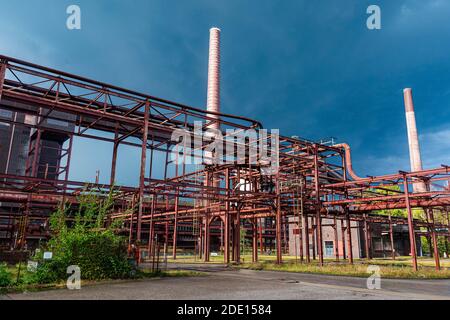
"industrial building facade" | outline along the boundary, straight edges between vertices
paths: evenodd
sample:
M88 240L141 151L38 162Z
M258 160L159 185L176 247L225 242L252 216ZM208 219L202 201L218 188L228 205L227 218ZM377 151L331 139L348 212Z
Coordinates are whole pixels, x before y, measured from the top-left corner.
M440 268L437 240L449 238L450 167L446 165L436 168L423 170L417 156L419 150L413 110L411 90L405 90L404 95L409 132L410 149L415 160L413 170L372 177L361 177L353 171L350 146L344 143L328 144L266 131L261 123L257 120L223 112L220 108L220 30L214 27L210 32L210 41L207 108L197 108L9 57L0 56L0 108L1 112L0 231L5 247L21 250L31 241L38 241L48 238L48 214L64 203L75 209L79 204L78 196L87 190L85 181L69 181L73 139L79 137L110 143L112 149L110 183L105 185L90 180L90 187L100 194L111 192L115 194L113 209L108 220L121 219L129 242L152 256L162 243L171 249L174 260L181 245L193 244L206 263L213 249L223 250L224 263L241 261L241 245L243 237L251 242L252 261L257 261L262 248L273 250L278 264L283 261L283 255L294 249L294 254L302 252L307 261L316 258L321 266L332 252L352 263L356 257L385 255L389 244L392 252L411 256L413 268L417 271L418 235L432 238L436 269ZM253 141L233 142L233 149L216 163L204 163L193 169L184 161L172 161L172 147L181 143L173 139L174 132L184 132L181 136L188 149L196 149L214 155L218 153L209 149L210 145L202 140L200 147L190 143L200 136L210 135L213 128L217 137L227 135L230 129L234 132L255 132L257 140L270 146L270 156L276 160L276 171L267 161L240 162L238 150L243 147L245 157L254 147ZM140 163L135 169L140 174L136 185L115 185L117 157L121 145L139 149ZM408 217L391 217L375 214L375 210L404 209ZM415 207L424 211L424 217L416 217L411 213ZM389 225L389 241L386 241L385 225ZM177 159L185 160L185 153L176 153ZM155 168L164 173L163 177L155 176ZM225 145L229 143L218 139L215 143ZM199 133L195 125L202 122ZM395 190L388 195L380 191Z
M349 236L347 230L347 226L334 219L323 218L322 223L322 229L324 258L331 259L347 259L349 256L347 251L348 247L346 244L350 238L352 242L352 254L354 259L368 258L387 258L401 256L408 256L410 253L410 245L408 235L408 228L404 225L379 224L359 222L355 221L351 222L351 235ZM291 218L289 233L289 254L300 259L306 255L306 241L301 241L306 237L304 229L299 228L298 219ZM310 257L315 257L318 251L316 238L314 228L309 228L309 250ZM416 243L418 255L422 256L422 251L420 237L416 235ZM365 227L367 226L369 230L369 236L365 238Z
M0 174L18 176L29 176L44 179L49 181L56 180L67 174L68 146L71 142L70 135L59 131L64 130L72 131L75 127L62 119L73 119L71 115L54 111L54 115L60 119L42 119L41 114L49 114L51 110L34 105L14 102L2 98L0 106ZM46 219L55 208L51 206L43 206L33 209L35 214L39 214L41 218L24 221L25 217L21 220L0 217L0 243L4 246L10 246L15 247L23 241L23 245L35 247L42 240L46 240L48 236L47 223ZM21 204L6 202L0 202L0 212L20 214L31 210L26 206L31 206L31 203ZM42 130L37 130L29 127L37 124L41 122ZM4 178L5 183L8 178Z

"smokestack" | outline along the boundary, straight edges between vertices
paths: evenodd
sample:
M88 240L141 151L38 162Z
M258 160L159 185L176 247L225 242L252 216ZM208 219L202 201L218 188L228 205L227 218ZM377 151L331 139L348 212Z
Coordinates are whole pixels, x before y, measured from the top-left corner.
M414 106L412 96L412 92L411 88L406 88L403 90L404 98L406 119L408 139L409 146L410 160L411 172L422 171L422 164L420 151L420 147L419 143L415 117ZM422 182L420 183L414 183L413 188L415 192L426 192L426 185Z
M219 28L214 27L210 29L209 57L208 72L207 104L207 111L220 112L220 32L221 32ZM218 122L214 122L216 123L211 124L210 128L219 129L221 128ZM208 116L212 118L218 119L219 117L217 115L209 114Z

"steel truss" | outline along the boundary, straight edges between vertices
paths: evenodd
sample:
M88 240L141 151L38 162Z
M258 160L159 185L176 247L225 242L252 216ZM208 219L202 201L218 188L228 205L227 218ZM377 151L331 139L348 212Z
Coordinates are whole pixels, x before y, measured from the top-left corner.
M73 138L80 137L112 143L110 183L106 185L93 181L91 188L108 193L112 188L117 192L114 210L109 219L124 219L129 235L129 242L146 248L150 255L161 238L172 247L173 258L176 258L178 237L183 234L179 227L189 225L195 230L196 246L204 261L209 261L211 232L220 232L225 262L240 261L241 227L244 223L252 236L252 261L257 261L266 239L276 244L277 262L282 263L283 244L287 245L287 229L290 223L296 225L308 249L310 240L308 234L313 233L317 246L317 258L320 265L324 264L322 238L322 219L332 219L336 237L338 226L342 228L342 239L346 245L344 259L353 264L351 222L357 221L365 225L366 251L369 258L370 242L369 224L389 224L391 239L393 243L392 224L408 224L413 268L417 271L416 237L424 235L432 238L437 270L439 266L438 237L449 237L448 208L450 204L450 189L444 184L450 180L450 170L448 166L414 173L404 172L376 177L359 178L349 177L349 156L342 146L311 142L305 139L279 136L279 168L276 174L264 175L264 164L228 163L213 165L199 165L194 171L185 164L176 164L168 157L175 143L171 139L173 131L181 129L194 136L195 121L202 121L204 131L215 122L223 129L248 130L260 131L263 127L258 121L234 115L214 113L70 74L5 56L0 56L0 101L2 109L33 116L36 121L20 121L2 118L1 122L34 130L28 153L26 170L23 175L0 173L0 206L11 209L0 211L1 227L12 238L13 230L23 230L15 243L19 248L31 233L32 221L45 221L48 217L48 211L65 202L77 206L77 196L85 190L85 183L69 180ZM118 148L122 145L140 148L139 180L136 187L115 185ZM66 137L68 146L57 151L60 159L54 168L39 163L39 154L45 151L39 140L45 135L61 135ZM408 218L374 214L373 210L406 209ZM420 181L428 186L427 192L412 193L412 185ZM425 214L423 219L413 218L413 208L421 208ZM66 122L67 128L50 126L49 122ZM156 152L166 154L163 163L155 156ZM156 178L155 170L164 170L163 178ZM311 261L310 252L306 249L305 260ZM48 230L41 230L41 237L48 237ZM243 142L246 151L252 147L249 142ZM272 227L262 221L275 221ZM48 175L52 171L57 177Z

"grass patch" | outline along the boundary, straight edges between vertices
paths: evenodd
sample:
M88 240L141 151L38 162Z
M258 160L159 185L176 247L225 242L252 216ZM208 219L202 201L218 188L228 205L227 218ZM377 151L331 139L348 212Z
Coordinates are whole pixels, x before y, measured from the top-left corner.
M141 269L139 273L143 278L160 277L186 277L203 276L207 274L203 272L202 272L187 270L173 270L159 271L155 272L148 269Z
M368 277L371 273L366 272L369 264L357 263L353 265L345 264L327 264L321 267L317 263L305 264L300 263L286 262L280 265L270 262L262 262L258 263L241 264L239 268L255 270L281 271L292 272L316 274L321 274L341 276ZM424 267L419 268L419 272L414 272L409 264L405 266L399 265L380 265L380 273L383 278L402 279L450 279L450 270L446 269L437 271L432 268Z

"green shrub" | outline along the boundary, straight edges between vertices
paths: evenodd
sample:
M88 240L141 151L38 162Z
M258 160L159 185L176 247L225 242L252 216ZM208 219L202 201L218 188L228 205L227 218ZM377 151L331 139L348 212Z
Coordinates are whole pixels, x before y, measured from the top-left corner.
M7 287L11 285L12 283L12 277L11 273L7 270L7 266L3 264L0 264L0 287Z
M110 193L106 195L86 191L84 195L79 198L79 209L75 213L66 208L61 208L51 216L50 223L53 235L46 248L42 248L41 253L33 259L40 261L40 263L35 274L29 277L28 281L38 283L52 283L68 279L67 266L76 265L81 269L81 278L89 280L127 278L133 273L127 255L126 239L114 233L117 223L105 227L105 218L112 208L114 195ZM42 251L53 251L53 259L45 261L42 258ZM73 218L69 224L67 219L69 215Z

